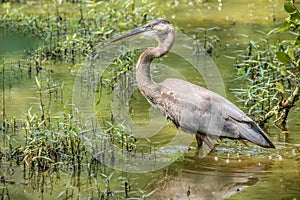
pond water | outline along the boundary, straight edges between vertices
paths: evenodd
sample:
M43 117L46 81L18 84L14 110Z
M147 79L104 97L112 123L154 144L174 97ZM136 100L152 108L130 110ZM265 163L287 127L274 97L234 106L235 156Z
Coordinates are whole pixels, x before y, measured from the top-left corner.
M74 195L69 194L71 199L99 199L91 183L95 181L103 182L100 174L105 173L111 167L116 169L113 177L123 176L130 180L132 189L140 188L148 192L155 191L149 199L278 199L300 199L300 117L299 106L293 109L288 121L288 133L282 131L272 124L266 125L265 130L276 145L276 149L263 149L254 145L228 140L221 140L216 152L199 159L195 141L192 136L184 133L178 133L177 129L154 110L150 109L150 105L138 91L134 80L134 76L129 74L130 86L123 90L124 82L120 82L113 94L103 90L101 100L95 107L99 121L112 116L117 120L124 121L124 113L130 118L131 132L147 131L149 139L154 146L155 158L161 164L145 161L146 168L140 170L131 166L122 171L117 165L112 165L106 161L107 167L100 164L91 169L83 164L82 171L74 174L72 169L66 169L48 174L35 172L28 174L22 171L23 167L14 167L11 175L16 183L9 186L6 192L2 193L4 199L67 199L66 191L72 191ZM252 39L256 39L261 36L256 32L269 30L286 17L283 11L283 1L236 1L224 2L220 0L206 3L196 6L194 1L180 6L177 1L161 3L161 8L166 15L170 19L188 35L188 42L191 35L201 33L200 27L220 27L210 33L217 35L225 48L213 50L214 59L207 56L201 56L203 60L195 62L203 65L208 63L210 68L197 69L189 58L193 58L190 53L185 54L176 49L164 58L152 64L152 74L156 82L171 77L184 79L197 84L205 86L221 94L242 108L230 91L230 88L236 88L244 83L232 81L235 77L234 61L229 59L223 55L234 56L237 50L250 40L240 35L247 35ZM6 115L24 117L30 107L34 110L39 110L39 95L36 91L35 80L25 73L14 82L16 71L20 69L16 66L10 75L11 87L6 89ZM98 97L91 99L92 95L83 97L78 101L76 94L78 75L69 69L65 68L59 63L49 63L39 77L44 80L48 77L59 83L64 82L63 94L58 95L57 101L63 101L63 104L53 105L53 114L61 112L64 104L74 102L84 103L82 110L89 103L96 104ZM172 157L184 152L184 159L174 163ZM178 135L178 142L164 149L164 145L168 144ZM193 52L193 44L185 43L189 52ZM136 155L151 155L145 151ZM138 47L148 44L135 43ZM167 161L159 158L167 155ZM167 3L170 9L164 10ZM111 186L119 189L124 186ZM111 54L116 57L118 51ZM120 109L119 105L127 105ZM149 161L154 158L146 157ZM145 159L136 159L135 162ZM84 87L81 92L86 92ZM87 175L92 172L93 176ZM12 166L2 166L8 168Z

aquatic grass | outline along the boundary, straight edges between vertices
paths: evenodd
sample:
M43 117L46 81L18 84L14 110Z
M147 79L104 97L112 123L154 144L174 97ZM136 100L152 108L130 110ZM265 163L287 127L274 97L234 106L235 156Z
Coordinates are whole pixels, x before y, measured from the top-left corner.
M285 127L290 109L295 106L299 98L299 77L300 71L298 66L300 54L299 49L299 34L295 25L300 19L300 13L294 5L292 1L286 1L285 6L285 10L291 15L286 20L283 28L272 30L267 33L264 33L259 41L249 40L248 46L244 50L239 52L236 65L237 73L237 79L245 81L246 84L241 88L231 90L237 97L239 101L243 102L245 107L249 108L247 113L262 125L266 123L269 119L274 118L274 122L279 124L283 127ZM270 37L275 34L284 33L286 32L293 33L288 36L292 38L296 36L296 38L272 43ZM293 13L290 13L289 9L293 9Z
M141 10L135 6L134 1L125 1L125 7L120 8L117 1L115 2L103 2L83 1L78 7L81 9L75 9L80 12L74 14L72 18L68 18L68 13L59 8L65 5L56 4L52 9L48 9L47 17L24 14L23 15L24 9L17 10L9 7L2 17L0 29L4 30L0 38L5 37L11 38L13 34L20 36L15 38L22 38L26 37L33 38L38 38L38 46L27 47L24 51L29 55L35 54L35 57L40 56L42 61L44 59L62 60L68 62L75 62L75 59L79 60L93 52L93 48L100 42L110 38L113 31L123 32L124 27L128 28L132 27L132 23L139 26L144 18L138 18L139 14L147 9ZM123 15L124 12L132 12L134 15ZM147 7L153 9L153 2L151 5L147 5ZM7 51L7 49L2 43L3 51ZM114 21L113 19L117 19L119 21ZM23 50L20 46L19 50ZM9 46L12 46L10 41ZM34 45L36 42L32 42Z
M32 169L36 169L42 171L47 170L52 167L58 164L65 162L72 162L73 164L80 163L80 161L77 156L80 152L83 147L79 148L80 144L80 138L75 131L72 130L72 127L67 127L58 123L50 124L45 125L45 121L40 122L36 120L36 116L30 116L30 120L25 128L26 132L27 140L26 145L24 148L24 160L27 165Z
M102 87L106 87L110 89L112 91L114 91L115 86L119 83L120 80L125 80L123 81L128 82L129 76L132 74L136 57L138 56L137 51L132 51L119 56L119 57L114 60L114 62L109 65L105 70L100 78L99 82L101 86ZM126 89L130 85L125 84ZM99 96L100 101L101 100L101 96Z
M208 55L212 56L214 51L215 52L221 48L221 44L220 39L217 35L211 34L212 31L216 31L221 29L218 27L213 27L209 28L196 28L197 32L194 36L193 34L194 44L194 52L192 52L196 55L200 53L200 48L203 48L206 52Z
M82 142L81 133L78 129L78 125L64 96L64 83L58 83L53 80L51 74L54 71L46 66L47 62L66 66L75 70L76 64L97 51L97 44L111 37L115 31L121 32L141 24L154 16L150 14L155 7L155 2L143 7L136 5L135 1L123 1L125 7L120 6L119 1L108 2L104 1L99 2L93 1L72 1L80 4L73 5L77 8L72 12L72 16L62 7L71 5L67 3L58 4L55 0L54 4L46 9L39 9L40 4L34 5L36 11L44 10L40 15L33 15L27 11L28 5L24 3L20 3L24 8L19 7L14 3L3 5L7 9L0 18L0 29L5 30L0 37L11 37L10 32L14 32L19 37L25 36L34 39L30 48L19 47L8 50L3 45L1 56L5 56L7 61L3 69L3 87L14 87L26 78L31 79L35 86L35 101L32 109L29 109L25 120L18 121L18 119L6 120L6 127L17 127L12 129L8 128L2 129L7 131L6 135L10 142L9 150L1 150L2 155L1 164L5 165L9 158L11 163L16 162L24 167L24 176L35 190L44 197L45 193L53 190L53 183L49 180L66 171L74 177L57 196L63 198L70 198L81 196L79 179L81 171L87 169L90 188L95 188L88 193L98 199L131 197L137 196L129 186L129 180L118 174L111 176L111 180L103 178L113 173L98 162L94 161L93 157ZM107 123L105 118L104 125L108 138L125 150L134 152L136 140L121 126L109 119L111 124ZM130 73L133 60L136 54L128 54L123 61L119 60L111 67L104 85L113 88L115 83L125 74ZM22 131L24 131L24 141L18 141L22 145L15 147L14 135L9 133L16 133L19 138ZM63 107L58 113L54 112L56 106ZM122 192L117 191L116 188L123 188ZM3 178L8 181L10 177L6 176ZM96 176L102 171L103 176ZM121 13L132 13L127 16ZM14 72L14 76L7 75Z

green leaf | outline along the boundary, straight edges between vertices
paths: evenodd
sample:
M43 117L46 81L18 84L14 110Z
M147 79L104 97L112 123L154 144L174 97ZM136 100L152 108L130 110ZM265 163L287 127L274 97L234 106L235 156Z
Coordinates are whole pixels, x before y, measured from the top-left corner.
M296 9L292 2L291 1L287 1L286 3L285 1L284 8L287 13L293 13Z
M281 67L281 74L282 76L286 76L287 74L286 66L284 65L282 66Z
M279 61L285 64L289 64L291 61L291 57L290 59L289 55L284 52L276 52L276 56L278 60Z
M37 86L38 86L38 89L42 89L41 88L40 80L39 82L37 75L35 78Z
M290 28L289 23L286 23L285 26L277 30L275 33L279 33L289 30L289 26ZM268 35L269 35L269 34L268 33Z
M250 44L256 49L258 48L258 45L254 42L256 41L250 40Z
M284 86L279 82L274 83L276 84L276 88L279 92L284 93L285 93Z
M299 20L300 19L300 15L299 11L297 11L291 14L290 15L290 20L295 21L295 20Z
M289 57L293 60L295 60L295 53L293 52L295 52L294 48L290 48L287 53ZM297 49L296 48L296 50L297 50Z
M242 68L238 68L237 73L239 75L241 75L245 74L245 70Z

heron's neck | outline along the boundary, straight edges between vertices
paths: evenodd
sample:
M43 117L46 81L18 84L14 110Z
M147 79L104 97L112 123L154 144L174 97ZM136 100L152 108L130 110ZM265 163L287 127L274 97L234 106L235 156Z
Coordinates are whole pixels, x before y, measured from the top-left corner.
M151 48L147 48L140 56L137 65L136 72L136 76L137 82L139 89L143 95L149 98L154 95L158 93L154 91L160 90L159 89L159 84L158 84L152 80L150 70L150 65L153 59L160 56L155 55L156 48L150 47Z
M173 31L169 32L166 38L162 43L161 41L157 47L150 47L145 50L140 56L137 64L136 73L136 77L139 89L144 95L148 96L147 93L151 93L153 91L157 89L159 89L159 85L155 82L152 80L150 70L150 65L152 61L154 58L158 58L162 56L168 52L171 48L174 42L174 40L175 36Z
M152 80L150 70L150 65L152 61L155 57L153 54L153 51L155 51L155 48L149 47L151 48L147 48L140 56L137 65L136 72L136 76L137 82L139 87L143 85L150 85L157 84Z

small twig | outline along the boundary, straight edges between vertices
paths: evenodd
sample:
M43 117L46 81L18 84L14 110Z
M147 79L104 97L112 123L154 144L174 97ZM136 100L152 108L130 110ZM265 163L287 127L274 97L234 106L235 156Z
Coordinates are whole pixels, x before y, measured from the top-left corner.
M299 90L300 86L298 85L297 85L292 93L288 98L281 101L268 112L263 118L260 123L261 124L267 123L265 122L271 118L271 117L276 116L276 119L274 120L274 124L275 123L281 122L279 123L285 126L288 115L288 114L290 110L295 104L299 99ZM279 113L281 115L278 117Z

